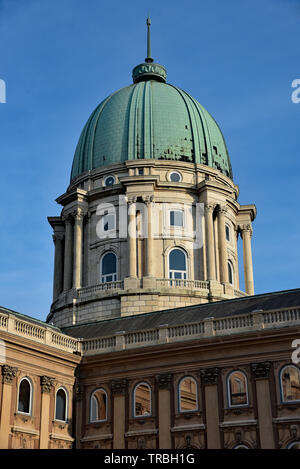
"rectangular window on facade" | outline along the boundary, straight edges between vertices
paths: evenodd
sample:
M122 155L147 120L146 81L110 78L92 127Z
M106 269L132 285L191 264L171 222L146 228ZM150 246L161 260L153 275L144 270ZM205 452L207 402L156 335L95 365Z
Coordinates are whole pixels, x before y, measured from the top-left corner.
M230 229L228 225L225 226L226 236L226 240L229 241L230 241Z
M179 211L170 211L170 226L179 227L183 227L183 212L178 210Z
M115 215L113 214L107 214L103 216L103 231L107 232L108 231L115 229Z

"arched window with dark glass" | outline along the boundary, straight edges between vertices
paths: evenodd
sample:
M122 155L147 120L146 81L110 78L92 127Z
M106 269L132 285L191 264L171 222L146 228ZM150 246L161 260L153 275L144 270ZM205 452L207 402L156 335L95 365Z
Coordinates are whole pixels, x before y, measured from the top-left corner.
M280 375L281 387L281 391L282 401L285 402L300 401L300 372L299 368L293 365L289 365L284 367L281 371Z
M234 285L234 273L232 264L229 260L228 263L228 282L232 285Z
M56 420L65 421L67 420L67 396L66 392L63 388L59 388L56 394L55 411L55 418Z
M151 390L150 386L146 383L140 383L135 387L134 392L134 417L149 416L151 415Z
M290 443L287 447L287 449L300 449L300 441L294 441Z
M234 371L228 376L227 380L228 400L229 407L242 406L248 405L248 392L247 379L245 374L241 371Z
M91 396L90 405L90 421L92 422L96 422L103 421L107 420L107 394L105 390L100 388L94 391Z
M196 411L198 408L197 384L194 378L190 377L185 377L180 380L178 388L179 406L179 412L185 412Z
M23 378L20 382L19 386L18 399L18 412L19 412L27 414L31 414L32 389L32 385L29 379L27 378Z
M185 252L181 249L175 248L170 251L169 256L169 278L172 279L187 279L187 260Z
M112 252L109 252L104 255L103 256L100 263L100 275L101 283L112 282L117 280L117 259L116 255Z

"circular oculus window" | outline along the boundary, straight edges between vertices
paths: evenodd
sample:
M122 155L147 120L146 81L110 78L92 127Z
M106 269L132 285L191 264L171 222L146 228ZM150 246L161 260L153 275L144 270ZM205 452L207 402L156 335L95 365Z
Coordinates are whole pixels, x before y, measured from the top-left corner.
M114 176L109 176L105 178L104 183L105 186L111 186L115 184L115 180Z
M170 173L169 178L171 182L181 182L182 178L181 174L178 172L173 171L173 172Z

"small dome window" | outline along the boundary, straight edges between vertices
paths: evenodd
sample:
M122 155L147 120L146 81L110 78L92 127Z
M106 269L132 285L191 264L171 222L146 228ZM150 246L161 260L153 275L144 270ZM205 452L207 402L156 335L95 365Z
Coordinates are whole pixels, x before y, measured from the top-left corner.
M115 177L113 176L109 176L105 178L104 183L105 186L111 186L115 184Z
M180 182L182 181L182 177L180 173L178 172L173 171L172 173L171 171L169 178L171 182Z

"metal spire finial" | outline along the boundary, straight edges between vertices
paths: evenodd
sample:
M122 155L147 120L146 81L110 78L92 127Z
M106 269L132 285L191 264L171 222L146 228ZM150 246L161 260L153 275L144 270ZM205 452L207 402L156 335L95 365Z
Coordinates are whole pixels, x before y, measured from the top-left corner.
M149 15L148 13L148 17L146 21L147 27L147 56L145 60L146 63L152 63L153 61L153 59L151 57L151 37L150 32L151 20Z

